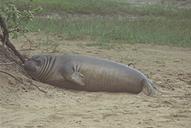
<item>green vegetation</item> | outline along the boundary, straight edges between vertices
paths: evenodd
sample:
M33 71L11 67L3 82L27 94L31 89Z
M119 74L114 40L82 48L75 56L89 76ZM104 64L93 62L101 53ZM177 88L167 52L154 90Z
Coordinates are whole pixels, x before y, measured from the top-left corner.
M191 47L191 9L180 9L172 6L166 5L143 5L137 6L130 4L124 0L33 0L29 5L36 6L40 6L44 8L42 16L37 16L34 21L31 22L28 27L33 31L39 30L48 32L61 33L68 39L90 39L95 41L99 44L106 43L149 43L164 44L187 47L187 46ZM18 7L26 7L22 5L26 5L25 0L18 0Z
M16 1L7 1L3 0L1 1L0 2L0 12L1 24L3 24L3 20L4 21L6 25L1 25L2 29L4 28L8 29L8 30L7 34L8 32L11 36L12 34L12 38L16 38L19 33L25 34L23 33L27 32L27 27L26 27L28 22L32 20L35 13L37 14L38 11L40 11L40 9L36 8L32 10L28 9L21 10L16 7Z

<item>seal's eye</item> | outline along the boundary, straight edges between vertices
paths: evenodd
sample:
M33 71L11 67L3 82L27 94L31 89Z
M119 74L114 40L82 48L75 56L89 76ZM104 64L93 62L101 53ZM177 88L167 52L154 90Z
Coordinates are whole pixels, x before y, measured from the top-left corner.
M41 58L38 56L33 57L32 59L37 65L38 66L42 65L41 64Z

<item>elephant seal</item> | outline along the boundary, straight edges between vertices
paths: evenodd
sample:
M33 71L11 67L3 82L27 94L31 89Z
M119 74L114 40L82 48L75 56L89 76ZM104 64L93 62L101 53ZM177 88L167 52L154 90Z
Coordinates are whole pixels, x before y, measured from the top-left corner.
M147 95L152 95L155 93L155 89L151 81L142 73L136 69L128 66L128 65L123 64L108 60L90 56L79 55L75 54L66 54L62 55L37 55L25 61L24 68L27 72L33 79L41 82L50 84L56 86L71 89L88 91L92 91L94 92L98 91L117 92L127 92L137 94L144 90L143 92Z

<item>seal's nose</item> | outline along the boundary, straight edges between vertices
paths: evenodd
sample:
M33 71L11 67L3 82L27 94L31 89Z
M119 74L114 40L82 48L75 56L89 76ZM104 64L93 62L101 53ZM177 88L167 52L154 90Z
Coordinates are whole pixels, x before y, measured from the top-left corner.
M35 65L33 61L28 60L26 61L25 61L23 65L24 69L28 72L35 72L36 70Z

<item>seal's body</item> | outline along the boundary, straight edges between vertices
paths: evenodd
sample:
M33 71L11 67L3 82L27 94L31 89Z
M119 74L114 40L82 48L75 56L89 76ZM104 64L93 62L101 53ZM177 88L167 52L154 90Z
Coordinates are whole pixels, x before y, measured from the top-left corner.
M90 91L97 91L120 92L124 92L135 93L135 94L139 93L145 88L147 96L154 93L154 89L151 82L144 74L137 70L124 64L119 63L104 59L94 57L78 55L74 54L66 54L61 56L49 55L44 55L34 56L30 59L25 61L24 67L27 72L36 80L53 85L65 88L72 89Z

